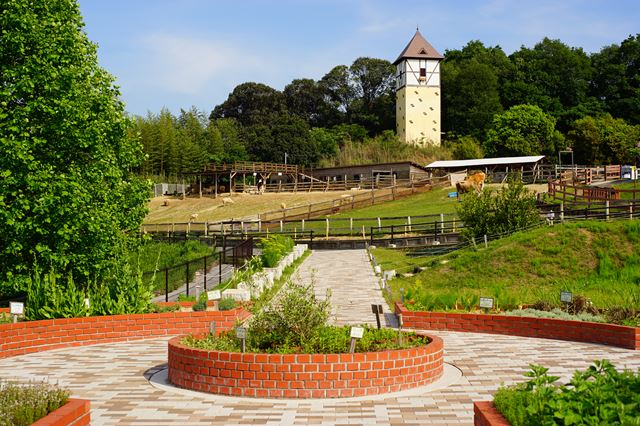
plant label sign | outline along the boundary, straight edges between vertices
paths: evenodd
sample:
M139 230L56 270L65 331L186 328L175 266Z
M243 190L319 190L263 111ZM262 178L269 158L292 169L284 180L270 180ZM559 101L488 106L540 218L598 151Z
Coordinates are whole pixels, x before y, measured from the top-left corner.
M571 292L565 291L561 291L560 298L561 302L566 303L570 303L572 302L572 298L573 296Z
M208 300L220 300L221 298L221 294L220 290L212 290L214 291L209 291L207 292L207 296Z
M10 314L13 315L23 315L24 313L24 304L20 302L10 302Z
M236 330L236 337L239 339L246 339L247 335L247 328L243 327L237 327Z
M373 304L371 305L372 311L372 313L377 314L381 314L383 313L383 309L381 304Z
M365 328L359 327L351 327L350 333L350 337L353 338L360 339L363 337L364 329Z
M494 298L484 297L480 297L480 303L479 301L480 307L480 308L485 309L493 309L494 307Z

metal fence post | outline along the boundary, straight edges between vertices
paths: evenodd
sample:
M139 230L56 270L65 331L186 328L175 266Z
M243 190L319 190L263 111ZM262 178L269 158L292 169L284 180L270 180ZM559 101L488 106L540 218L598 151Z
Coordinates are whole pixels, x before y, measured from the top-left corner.
M204 286L205 292L207 289L207 257L205 254L204 259Z
M166 268L165 271L165 301L168 302L169 300L169 277L168 279L169 273L168 274L169 268Z
M186 264L186 273L185 277L186 281L186 295L189 296L189 261L187 261Z

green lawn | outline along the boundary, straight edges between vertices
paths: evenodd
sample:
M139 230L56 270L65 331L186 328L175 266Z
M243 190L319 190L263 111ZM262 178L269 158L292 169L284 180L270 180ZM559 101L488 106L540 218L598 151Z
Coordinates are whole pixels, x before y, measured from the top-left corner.
M377 218L380 218L380 226L407 225L407 217L412 216L412 224L423 222L431 222L439 220L440 213L445 213L445 220L451 220L455 215L455 210L457 203L456 198L448 198L447 193L454 191L450 188L443 188L402 198L372 206L351 210L328 216L318 221L305 221L304 231L312 230L318 235L326 235L326 219L329 218L330 230L330 235L347 234L355 237L362 235L362 226L366 227L364 231L368 234L371 227L375 227L379 225ZM303 229L301 221L287 223L285 229L290 231ZM431 215L434 217L422 218L416 218L416 216ZM395 216L399 219L389 219Z
M507 238L489 243L488 249L480 248L476 251L471 248L437 257L409 258L401 251L386 249L374 249L374 255L384 270L395 269L399 272L412 272L415 266L426 266L427 270L410 277L399 277L390 281L394 301L400 299L403 288L408 302L413 302L418 307L432 309L451 309L457 304L474 306L480 296L495 297L498 305L506 309L543 300L558 306L560 291L566 290L589 298L598 309L619 306L640 310L640 255L634 247L640 242L640 221L610 222L585 222L545 227L515 234Z
M640 201L640 183L632 181L626 182L612 185L616 188L624 190L636 190L639 192L634 195L636 200ZM634 194L627 192L621 192L620 198L625 200L629 200L633 199Z

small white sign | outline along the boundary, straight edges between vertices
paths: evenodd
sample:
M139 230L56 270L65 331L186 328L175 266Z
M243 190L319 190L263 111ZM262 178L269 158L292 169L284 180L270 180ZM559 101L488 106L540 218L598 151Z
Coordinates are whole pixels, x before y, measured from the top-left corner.
M85 298L84 301L84 303L87 309L90 309L90 300L89 298Z
M480 308L485 309L493 309L494 305L494 298L480 297Z
M247 335L247 329L244 327L240 327L236 328L236 337L239 339L246 339Z
M359 339L363 337L364 329L365 328L359 327L351 327L350 333L350 337Z
M10 302L10 313L13 315L23 315L24 313L24 304L20 302Z
M207 292L207 296L208 300L220 300L221 298L221 294L220 290L212 290L214 291L209 291Z
M560 300L564 303L571 303L572 301L572 293L567 291L561 291Z

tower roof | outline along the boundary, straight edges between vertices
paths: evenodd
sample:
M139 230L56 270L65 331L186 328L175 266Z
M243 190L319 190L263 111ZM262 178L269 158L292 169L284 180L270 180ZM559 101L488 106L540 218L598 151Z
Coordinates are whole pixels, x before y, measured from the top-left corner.
M395 59L394 65L405 59L436 59L441 60L445 58L422 36L418 29L416 33L396 60Z

